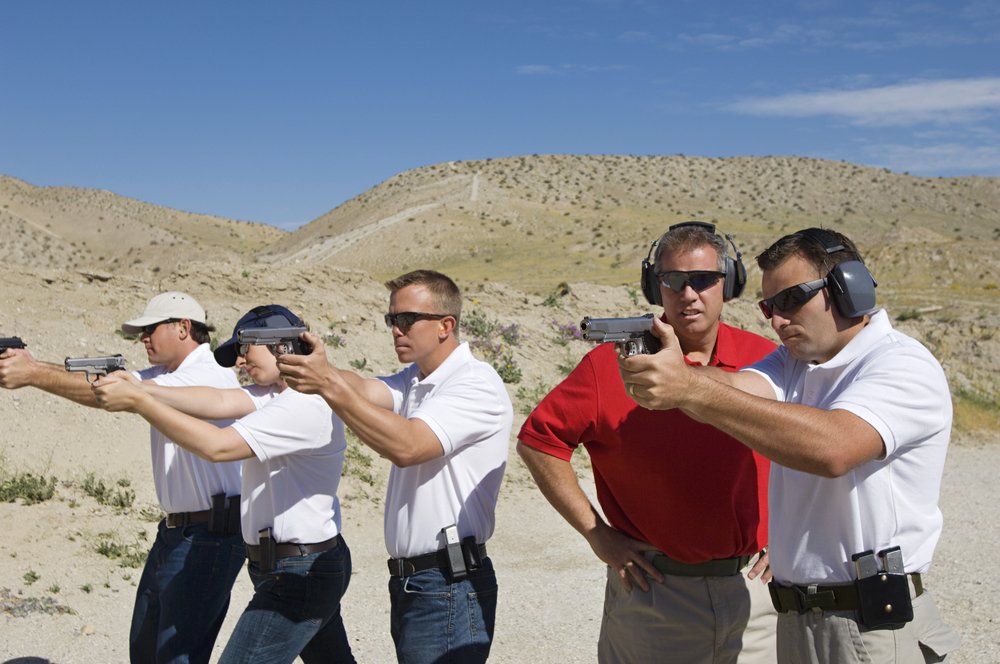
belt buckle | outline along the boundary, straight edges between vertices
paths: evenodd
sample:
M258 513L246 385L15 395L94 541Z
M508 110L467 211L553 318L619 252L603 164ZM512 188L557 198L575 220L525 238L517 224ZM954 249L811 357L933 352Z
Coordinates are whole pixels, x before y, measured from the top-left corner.
M798 586L792 586L795 591L796 602L799 612L803 612L813 610L823 610L823 604L828 601L832 605L835 599L834 591L826 591L818 592L818 584L810 584L803 589Z

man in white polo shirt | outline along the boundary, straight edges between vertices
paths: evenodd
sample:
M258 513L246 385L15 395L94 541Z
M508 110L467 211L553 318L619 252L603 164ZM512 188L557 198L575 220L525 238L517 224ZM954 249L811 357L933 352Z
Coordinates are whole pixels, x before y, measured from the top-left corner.
M413 364L396 375L373 380L329 366L319 338L304 334L315 350L309 356L281 355L278 367L289 385L300 392L320 394L362 441L392 462L385 509L385 540L390 559L391 630L399 661L420 664L443 661L486 662L492 641L497 601L496 577L484 544L494 531L496 502L507 458L513 416L511 403L501 379L491 366L474 358L467 345L456 338L461 310L461 294L452 280L441 273L420 269L387 282L391 300L387 317L399 361Z
M130 633L130 656L132 663L207 662L229 605L230 590L246 558L238 520L240 481L239 462L212 464L181 448L151 426L150 443L154 479L160 507L168 516L161 522L137 588ZM151 367L135 374L139 379L166 386L204 386L236 389L239 385L233 372L217 365L209 345L210 327L204 309L192 296L179 292L164 292L151 299L142 315L121 325L122 332L138 336L145 347ZM29 385L91 407L99 407L84 374L66 372L63 365L36 362L27 351L7 351L0 360L0 386L12 389Z
M950 393L942 367L922 344L892 328L886 312L875 308L875 283L852 242L838 232L813 228L782 237L757 258L763 272L761 309L784 345L754 365L732 374L685 366L672 331L664 325L655 328L666 348L654 356L619 360L622 378L634 400L648 408L677 408L722 430L772 460L770 483L770 563L773 574L772 599L778 612L777 649L779 662L939 662L959 644L957 634L942 621L924 582L944 521L937 505L952 419Z
M241 344L242 333L303 325L301 318L281 305L273 304L253 308L237 322L231 338L216 349L215 358L223 366L235 365L255 383L241 389L181 388L135 385L112 373L93 384L95 393L103 408L136 412L185 449L215 463L243 459L242 529L249 561L248 570L255 592L239 619L219 660L220 664L289 663L299 657L307 664L325 663L354 664L354 659L339 607L351 577L351 554L340 532L341 516L337 493L346 447L343 424L320 396L297 393L281 382L276 362L277 345L262 341ZM239 417L230 427L221 428L203 420Z

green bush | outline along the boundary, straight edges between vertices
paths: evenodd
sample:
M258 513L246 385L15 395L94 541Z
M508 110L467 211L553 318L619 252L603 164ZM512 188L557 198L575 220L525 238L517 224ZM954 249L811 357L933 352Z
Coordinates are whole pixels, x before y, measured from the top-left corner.
M94 473L90 472L86 476L81 485L82 490L89 496L95 499L99 504L113 507L120 511L130 508L134 503L136 495L134 490L130 486L130 481L122 477L113 485L109 485L102 479L96 477Z
M0 502L14 502L20 498L23 505L31 505L51 499L55 493L56 477L47 478L29 473L19 473L0 481Z

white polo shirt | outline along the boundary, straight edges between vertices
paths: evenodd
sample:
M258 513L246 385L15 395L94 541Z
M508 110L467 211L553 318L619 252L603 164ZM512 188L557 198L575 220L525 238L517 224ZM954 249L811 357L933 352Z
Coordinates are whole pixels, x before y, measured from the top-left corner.
M241 523L244 540L250 544L259 544L258 531L271 526L277 543L320 543L340 534L341 515L337 493L343 467L346 444L343 423L320 396L299 393L288 387L279 394L267 387L251 386L245 388L258 410L241 418L232 425L252 449L255 457L244 460L241 505Z
M391 377L379 377L392 392L395 412L407 418L419 418L431 428L445 451L443 456L406 468L392 466L388 483L384 528L387 552L391 558L410 557L436 551L445 545L440 529L457 523L460 538L473 535L478 543L485 543L493 533L495 524L495 507L507 459L513 415L512 404L502 381L491 365L473 358L467 343L461 343L432 374L420 380L418 367L414 365Z
M902 549L906 573L927 571L943 524L938 501L952 418L950 391L941 365L921 343L893 329L885 311L881 309L849 344L830 361L817 365L794 360L783 346L748 369L768 379L779 401L804 404L828 410L844 409L858 416L875 428L885 444L886 458L865 463L838 478L824 478L771 463L769 498L770 564L777 580L799 584L848 582L856 577L851 555L866 550L878 551L898 544Z
M162 509L168 513L203 511L212 508L211 496L221 493L234 496L240 492L240 462L214 463L203 459L177 445L156 429L150 427L150 440L153 474L157 496ZM239 384L233 371L218 365L208 344L201 344L187 356L175 371L169 372L162 366L155 366L132 374L143 380L150 380L159 385L168 386L204 386L223 389L238 388ZM233 420L211 421L221 427L228 426Z

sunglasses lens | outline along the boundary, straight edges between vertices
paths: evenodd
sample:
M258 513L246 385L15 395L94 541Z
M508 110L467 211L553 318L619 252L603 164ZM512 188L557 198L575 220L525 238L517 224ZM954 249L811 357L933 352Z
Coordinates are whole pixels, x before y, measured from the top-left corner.
M697 292L701 292L713 286L719 280L720 275L716 273L696 273L691 275L690 280L693 289Z
M771 319L774 310L790 313L814 297L827 283L823 278L812 282L807 282L790 287L769 298L759 301L758 304L766 319Z
M419 315L411 312L401 312L403 313L389 314L385 314L385 320L387 327L391 328L395 326L400 329L404 333L411 328L416 321Z
M682 292L689 283L695 292L701 292L709 288L719 281L722 275L715 272L706 272L698 271L692 272L673 271L660 274L661 281L665 287L675 292Z
M798 285L779 293L773 299L773 306L782 311L790 311L801 305L810 298L810 295L817 291L804 292Z

